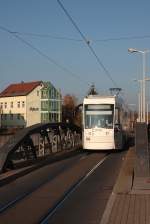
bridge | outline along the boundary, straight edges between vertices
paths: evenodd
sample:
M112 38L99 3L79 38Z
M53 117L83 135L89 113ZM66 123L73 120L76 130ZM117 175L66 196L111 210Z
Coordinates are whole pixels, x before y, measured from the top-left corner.
M122 151L118 153L105 152L97 153L80 152L71 158L63 160L53 164L50 162L35 172L30 172L30 174L21 176L0 189L0 195L1 199L0 208L0 220L6 224L11 220L18 224L22 221L24 223L61 223L62 215L65 223L88 223L88 220L93 220L93 222L102 224L131 223L149 224L149 204L150 206L149 193L150 187L149 176L150 172L149 167L149 151L147 125L144 123L137 123L135 127L135 146L132 145L128 151ZM73 147L80 147L81 143L81 129L74 125L64 123L54 124L39 124L29 128L25 129L15 136L15 141L12 140L3 147L9 146L10 151L6 155L3 162L2 170L6 170L10 164L9 160L13 160L12 154L17 158L18 154L23 153L26 159L41 157L45 155L52 155L53 152L67 150ZM10 189L13 185L14 191L10 194ZM34 153L36 150L36 156Z
M0 172L5 172L7 168L13 168L13 160L18 160L22 159L26 160L31 159L31 158L36 160L38 158L36 157L41 157L58 151L65 150L78 147L81 145L81 128L73 124L69 123L48 123L44 124L37 124L27 128L23 129L18 132L11 138L9 140L1 149L0 152Z

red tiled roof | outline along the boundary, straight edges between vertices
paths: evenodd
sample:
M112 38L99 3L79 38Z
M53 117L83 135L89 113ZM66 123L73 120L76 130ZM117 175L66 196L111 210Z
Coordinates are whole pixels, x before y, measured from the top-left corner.
M27 83L23 82L9 85L7 88L0 93L0 97L18 96L23 96L27 95L35 88L43 82L41 81L37 81L33 82L29 82Z

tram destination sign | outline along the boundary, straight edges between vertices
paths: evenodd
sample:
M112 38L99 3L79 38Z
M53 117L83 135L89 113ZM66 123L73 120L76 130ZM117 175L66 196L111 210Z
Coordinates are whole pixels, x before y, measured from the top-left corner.
M87 110L108 110L112 109L112 104L91 104L87 105Z

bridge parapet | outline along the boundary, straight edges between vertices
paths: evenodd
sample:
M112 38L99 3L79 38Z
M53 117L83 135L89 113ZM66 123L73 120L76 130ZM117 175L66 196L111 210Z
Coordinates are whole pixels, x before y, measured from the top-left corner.
M146 123L137 123L135 129L135 145L136 155L135 166L134 173L135 177L148 177L150 173L149 166L149 158L148 141L147 127Z
M68 150L72 148L75 149L81 146L81 128L73 124L67 123L47 123L45 124L37 124L30 127L24 129L20 131L11 138L9 140L0 150L0 172L4 172L8 167L13 169L13 161L16 160L28 160L32 158L36 159L38 157L43 156L64 150Z

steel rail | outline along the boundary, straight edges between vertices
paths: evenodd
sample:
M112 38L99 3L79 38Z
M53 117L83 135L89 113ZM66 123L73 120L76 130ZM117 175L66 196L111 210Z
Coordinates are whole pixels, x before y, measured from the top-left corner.
M39 188L44 184L49 181L53 179L54 178L49 177L51 178L48 179L44 182L43 182L38 185L34 187L29 191L26 193L24 193L16 197L14 200L10 201L4 205L0 206L0 215L8 209L13 207L14 206L19 202L27 197ZM82 156L79 160L83 157L84 158L85 158L90 154L92 153L86 152L85 151L83 155L82 153ZM35 171L34 170L32 171L31 172L31 173ZM41 168L40 166L39 168Z
M110 156L110 153L107 153L93 168L89 171L88 172L88 173L81 177L73 186L69 188L67 192L62 196L60 200L56 202L56 203L48 212L39 222L41 224L48 224L48 221L57 211L69 197L85 180L91 175L92 175L95 170L101 165L102 165L105 160Z

